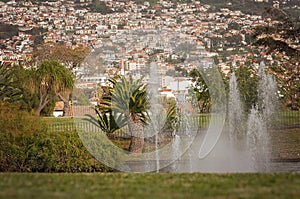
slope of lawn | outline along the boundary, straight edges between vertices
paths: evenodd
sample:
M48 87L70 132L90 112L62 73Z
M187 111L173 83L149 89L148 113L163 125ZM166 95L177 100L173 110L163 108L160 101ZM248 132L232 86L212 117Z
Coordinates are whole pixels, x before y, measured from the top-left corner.
M51 198L140 198L144 199L149 198L184 198L188 199L193 198L285 198L297 198L300 194L300 174L289 173L263 174L207 174L193 173L189 174L151 173L146 174L132 173L81 173L71 174L63 173L59 174L21 173L0 173L0 198L40 198L44 199Z

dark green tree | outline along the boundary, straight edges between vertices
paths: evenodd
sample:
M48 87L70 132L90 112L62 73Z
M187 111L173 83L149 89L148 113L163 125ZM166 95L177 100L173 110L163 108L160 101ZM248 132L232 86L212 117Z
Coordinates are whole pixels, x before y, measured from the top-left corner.
M258 82L259 80L256 71L253 67L243 65L238 68L234 69L233 69L237 78L238 87L240 94L241 99L244 105L244 108L246 112L250 111L253 106L257 103L258 94L257 91Z
M196 99L200 113L207 113L213 111L219 111L217 110L211 110L212 104L215 103L216 107L225 108L221 105L226 101L226 84L224 84L225 77L221 70L213 65L214 64L210 64L205 66L201 66L192 70L189 75L193 83L194 83L190 90L193 97Z
M149 113L150 109L149 98L147 91L147 85L142 82L142 79L134 80L130 77L127 80L125 76L117 76L109 80L112 85L108 94L104 92L102 99L95 109L97 117L89 116L88 120L97 126L109 136L113 136L112 133L126 125L127 125L131 136L131 140L129 148L129 152L142 153L144 145L144 128L146 125L150 125L150 120ZM173 122L177 119L176 114L176 108L175 103L170 102L164 107L162 108L166 110L161 112L166 116L160 115L165 122L160 128L160 133L171 129Z
M189 74L189 75L192 79L192 82L194 82L194 84L191 89L192 89L193 92L197 102L198 108L201 114L202 113L208 113L210 110L211 104L211 100L208 87L205 82L204 78L203 78L201 73L198 68L197 70L196 68L192 70L191 70Z
M122 114L115 114L113 113L111 108L103 107L100 104L93 109L96 111L97 116L96 118L90 115L88 115L88 121L99 127L102 131L106 133L108 137L113 136L113 133L126 125L126 121L124 115Z

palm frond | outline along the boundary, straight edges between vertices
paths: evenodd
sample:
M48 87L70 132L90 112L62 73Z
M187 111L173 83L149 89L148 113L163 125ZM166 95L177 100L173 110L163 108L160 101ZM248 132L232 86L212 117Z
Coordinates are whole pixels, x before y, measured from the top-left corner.
M15 77L13 73L13 71L11 67L7 67L5 68L2 66L0 66L0 101L5 101L14 102L20 100L22 96L22 92L20 88L19 88Z

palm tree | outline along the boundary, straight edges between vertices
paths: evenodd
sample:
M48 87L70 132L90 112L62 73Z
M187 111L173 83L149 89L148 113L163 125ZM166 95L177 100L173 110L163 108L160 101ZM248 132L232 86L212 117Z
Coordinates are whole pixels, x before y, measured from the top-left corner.
M73 69L80 66L80 65L84 60L87 56L89 52L88 48L81 45L75 48L72 48L67 46L63 44L55 43L44 43L46 44L39 45L35 50L33 54L34 59L32 60L36 63L41 64L43 61L48 60L56 60L61 63L65 66L72 72ZM64 116L68 116L69 114L69 102L71 98L72 100L72 90L65 90L64 92L60 92L58 95L59 99L63 101L64 103Z
M33 78L32 83L35 87L38 94L38 105L35 111L36 115L40 115L41 110L49 103L53 101L58 96L63 92L67 91L72 89L75 81L74 76L67 68L58 62L54 60L45 61L35 69Z
M94 109L97 115L97 117L96 118L90 115L87 115L88 117L87 121L91 122L93 124L98 127L109 136L111 135L117 130L125 126L126 124L126 122L123 114L119 114L117 115L113 113L111 108L103 107L100 105L99 105L94 108Z
M124 116L127 125L131 136L131 140L129 148L130 152L138 153L142 153L144 142L144 136L143 127L147 122L148 115L147 112L148 105L146 88L145 84L141 83L142 79L134 80L130 77L128 81L124 76L117 76L117 78L112 78L109 80L112 85L110 92L110 96L103 99L101 103L104 107L106 106L112 112L116 115L120 116ZM123 125L123 122L119 123L117 121L123 121L118 119L115 120L119 126ZM105 117L104 115L101 117Z

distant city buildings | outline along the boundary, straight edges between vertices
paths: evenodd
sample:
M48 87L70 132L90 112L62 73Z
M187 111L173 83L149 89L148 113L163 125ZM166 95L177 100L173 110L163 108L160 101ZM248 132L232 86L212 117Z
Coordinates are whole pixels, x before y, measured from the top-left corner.
M179 3L175 4L171 1L165 0L160 0L157 4L153 5L146 1L142 5L130 0L126 1L120 0L114 1L104 0L105 6L110 9L113 13L104 14L92 12L88 6L91 0L83 0L75 1L65 0L38 2L21 1L0 2L0 16L1 24L11 25L11 28L15 28L18 34L11 36L0 35L0 62L5 65L13 63L26 65L32 58L34 49L41 39L45 42L58 42L74 48L80 44L90 48L94 57L103 59L95 68L82 65L83 69L74 71L77 75L76 88L91 89L98 85L105 85L109 77L117 73L137 77L145 76L145 80L149 81L148 73L150 58L157 63L157 72L160 77L160 85L163 95L173 96L177 93L186 93L190 82L183 74L198 66L193 64L193 60L201 58L207 64L215 63L227 74L233 62L237 65L249 62L258 64L257 60L262 58L267 60L271 63L277 62L274 57L264 54L263 49L255 49L250 45L251 41L250 36L252 32L252 27L262 25L271 25L278 22L255 15L246 14L238 10L232 10L225 8L215 11L211 11L209 6L195 0L190 3ZM288 1L273 1L274 8L286 3ZM258 2L268 2L268 0L254 0ZM181 74L173 73L179 69L181 70ZM148 32L157 31L151 36ZM144 31L137 34L140 30Z

